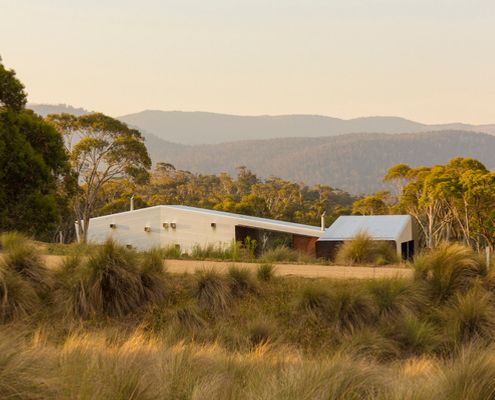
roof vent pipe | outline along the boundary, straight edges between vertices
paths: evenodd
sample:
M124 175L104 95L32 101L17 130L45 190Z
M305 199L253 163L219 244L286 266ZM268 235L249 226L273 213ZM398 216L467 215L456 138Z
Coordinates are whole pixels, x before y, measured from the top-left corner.
M134 209L134 196L133 194L130 198L130 211L133 211Z
M325 219L326 211L324 211L321 216L321 231L325 231Z

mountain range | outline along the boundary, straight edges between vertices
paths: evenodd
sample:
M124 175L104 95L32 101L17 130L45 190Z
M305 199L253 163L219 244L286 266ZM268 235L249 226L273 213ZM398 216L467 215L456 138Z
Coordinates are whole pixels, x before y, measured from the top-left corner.
M396 117L371 117L348 120L321 116L301 115L248 117L196 112L143 111L118 118L142 131L153 162L170 162L178 168L200 173L212 173L227 172L233 174L237 166L244 165L262 177L276 176L309 184L322 183L354 193L367 193L385 188L382 178L388 168L401 162L414 166L438 164L458 156L478 158L490 169L495 168L495 125L444 124L440 125L427 125ZM70 106L29 105L33 110L42 115L52 113L65 112L81 114L88 111Z

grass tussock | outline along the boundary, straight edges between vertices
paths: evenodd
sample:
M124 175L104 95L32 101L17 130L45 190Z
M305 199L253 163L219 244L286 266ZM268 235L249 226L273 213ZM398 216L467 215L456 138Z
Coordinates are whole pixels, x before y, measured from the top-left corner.
M412 264L415 271L416 279L427 283L430 287L430 291L437 299L441 301L445 300L455 293L462 292L467 290L472 287L477 280L486 276L487 270L486 266L478 254L468 247L456 243L455 244L444 242L434 249L417 256Z
M399 260L394 246L387 242L378 241L372 240L370 236L365 232L361 232L355 236L352 240L346 241L339 247L336 256L336 262L343 265L366 264L382 265L398 263Z
M256 274L258 279L263 282L268 282L272 281L275 275L276 269L273 265L274 264L265 263L261 263L263 264L260 264L257 270L257 274Z
M213 314L218 313L223 313L228 310L232 297L228 282L223 276L213 270L206 270L197 273L197 279L195 291L195 296L201 308Z
M252 273L249 269L235 266L231 266L228 271L227 276L228 278L232 296L237 298L242 297L248 294L257 293L259 292L259 286Z

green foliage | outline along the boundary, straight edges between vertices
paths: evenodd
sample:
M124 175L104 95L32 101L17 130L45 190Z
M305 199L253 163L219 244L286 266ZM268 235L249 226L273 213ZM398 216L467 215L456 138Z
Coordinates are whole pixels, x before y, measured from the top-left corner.
M267 282L272 281L275 275L275 267L271 264L267 263L263 263L261 264L260 264L257 270L257 276L260 281Z
M21 111L25 107L27 99L27 94L25 93L23 84L17 79L15 71L11 69L6 69L2 63L0 57L0 108L4 107L5 108L17 112Z
M429 354L436 349L439 344L440 340L439 334L436 327L430 322L420 319L411 313L405 313L393 326L392 337L399 343L404 354L416 355Z
M336 257L336 262L340 264L348 265L359 264L373 264L377 265L392 264L399 261L395 248L390 243L372 240L366 232L360 232L352 240L346 241L339 247Z
M67 157L65 153L62 138L53 128L31 112L23 110L16 114L12 111L4 111L0 110L0 202L2 206L0 210L0 230L17 230L43 238L50 238L57 225L60 221L63 210L63 203L57 191L57 181L67 174Z
M162 251L158 247L145 252L142 256L140 275L144 293L143 294L145 301L150 302L155 304L163 302L167 297L167 285Z
M144 139L139 131L129 128L125 123L100 113L94 113L76 117L68 114L50 115L46 119L66 138L73 173L77 176L81 186L73 201L73 207L77 222L82 220L82 225L78 227L80 236L85 241L90 218L95 210L97 198L106 185L108 186L116 182L123 183L129 181L139 183L146 183L149 177L148 170L151 166L151 161L144 143Z
M480 257L468 247L456 243L452 244L444 242L434 249L423 253L415 258L413 263L416 279L427 283L431 287L431 291L438 300L444 300L448 298L459 291L463 292L470 288L479 278L485 276L487 272L486 267Z

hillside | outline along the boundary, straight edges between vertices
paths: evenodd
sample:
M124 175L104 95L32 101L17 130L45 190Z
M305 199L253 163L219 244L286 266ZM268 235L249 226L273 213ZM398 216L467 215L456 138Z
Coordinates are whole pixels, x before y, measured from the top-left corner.
M244 165L256 172L259 176L267 177L273 175L303 182L307 184L324 183L355 193L364 193L384 188L381 180L388 168L399 163L406 163L412 166L428 165L447 162L451 158L460 156L477 158L491 168L495 168L495 137L487 134L461 131L443 131L445 132L405 134L352 134L330 137L308 138L289 138L233 142L211 145L186 146L166 143L155 138L148 142L148 147L153 160L170 162L178 168L205 173L216 173L224 171L235 174L235 166Z
M407 133L452 130L478 131L488 133L495 133L495 125L477 126L457 123L451 124L428 125L397 117L366 117L347 120L317 115L241 116L200 112L152 111L148 110L119 117L120 120L167 141L185 144L211 144L242 140L252 140L291 137L310 137L331 136L350 133Z

